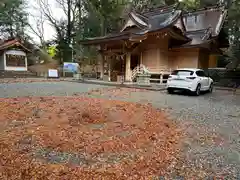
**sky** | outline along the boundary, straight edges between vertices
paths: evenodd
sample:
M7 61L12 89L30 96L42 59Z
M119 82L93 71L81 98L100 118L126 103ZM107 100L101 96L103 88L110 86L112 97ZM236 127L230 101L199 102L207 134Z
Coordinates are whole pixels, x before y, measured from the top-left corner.
M29 23L33 26L31 27L36 28L37 26L37 20L40 16L41 15L40 11L41 12L37 2L39 0L28 0L28 11L30 15L29 16ZM57 0L44 0L48 2L50 6L54 17L58 19L63 18L63 13L56 1ZM49 40L53 39L55 35L55 31L54 29L47 20L44 23L44 36L45 40ZM39 43L40 41L38 37L29 29L28 31L29 35L33 38L34 42Z

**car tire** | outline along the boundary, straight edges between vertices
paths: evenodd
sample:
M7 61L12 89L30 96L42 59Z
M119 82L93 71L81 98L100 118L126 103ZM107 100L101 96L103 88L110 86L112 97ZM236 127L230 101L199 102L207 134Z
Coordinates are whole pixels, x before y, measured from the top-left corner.
M173 94L174 93L174 89L170 88L167 89L167 90L169 94Z
M198 84L194 93L195 96L199 96L201 92L201 84Z
M209 88L207 92L212 93L213 89L213 83L211 83L211 86L210 84Z

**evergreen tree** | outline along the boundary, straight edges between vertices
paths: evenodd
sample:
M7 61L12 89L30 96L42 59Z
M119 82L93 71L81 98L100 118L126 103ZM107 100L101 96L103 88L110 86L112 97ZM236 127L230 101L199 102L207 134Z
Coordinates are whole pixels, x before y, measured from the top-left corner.
M25 1L23 0L6 0L0 7L0 30L2 35L6 38L23 38L27 36L25 32L25 29L27 25L27 14L25 10Z

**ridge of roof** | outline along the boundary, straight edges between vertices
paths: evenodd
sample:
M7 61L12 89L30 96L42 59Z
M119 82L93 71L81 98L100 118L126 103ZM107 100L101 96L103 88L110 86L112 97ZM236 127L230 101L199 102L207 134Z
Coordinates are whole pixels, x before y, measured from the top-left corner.
M140 17L144 19L144 21L148 21L148 17L143 15L143 14L140 13L136 11L132 11L133 13Z
M146 17L154 16L155 15L161 13L167 13L177 9L177 8L179 5L179 3L175 3L175 4L167 6L163 6L149 9L142 12L139 12L139 14L141 14Z
M130 13L129 14L129 18L136 23L137 26L139 26L139 28L144 28L148 26L147 22L146 22L140 18L132 12ZM140 21L143 21L141 22L140 22L135 18L139 18ZM135 16L137 17L134 17Z
M161 10L168 10L173 8L177 6L178 6L179 3L177 3L170 5L166 5L160 6L153 8L154 7L146 9L141 12L138 12L142 14L149 13Z

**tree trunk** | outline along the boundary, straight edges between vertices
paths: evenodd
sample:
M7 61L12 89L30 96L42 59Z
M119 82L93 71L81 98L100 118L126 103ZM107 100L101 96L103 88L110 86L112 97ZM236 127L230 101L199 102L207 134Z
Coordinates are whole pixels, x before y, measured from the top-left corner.
M71 0L67 0L67 14L68 18L67 16L68 21L67 30L67 43L69 43L70 45L71 41Z

